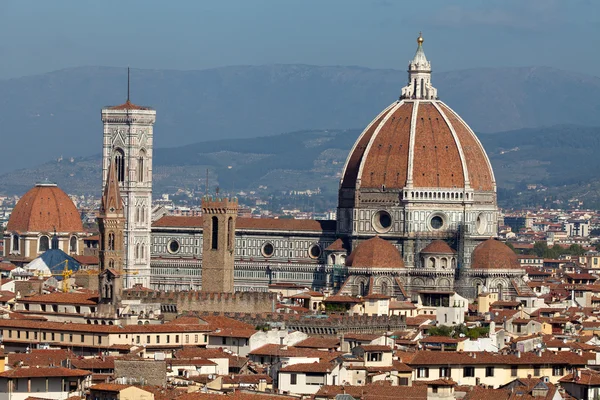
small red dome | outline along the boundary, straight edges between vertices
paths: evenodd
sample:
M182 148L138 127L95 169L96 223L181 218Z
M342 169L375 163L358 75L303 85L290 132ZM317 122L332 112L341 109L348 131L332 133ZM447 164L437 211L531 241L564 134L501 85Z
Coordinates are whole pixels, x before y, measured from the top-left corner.
M58 188L56 184L48 183L40 183L28 191L17 203L12 212L6 228L10 232L52 232L55 230L58 232L83 232L83 225L79 212L72 201L65 192Z
M377 236L360 243L354 250L346 260L346 265L353 267L395 268L404 268L404 263L401 255L397 248L391 243Z
M457 252L451 248L445 241L441 240L434 240L421 251L421 253L430 254L453 254Z
M521 267L516 254L508 246L501 242L492 238L490 238L477 246L473 251L471 263L471 268L476 269L520 269Z

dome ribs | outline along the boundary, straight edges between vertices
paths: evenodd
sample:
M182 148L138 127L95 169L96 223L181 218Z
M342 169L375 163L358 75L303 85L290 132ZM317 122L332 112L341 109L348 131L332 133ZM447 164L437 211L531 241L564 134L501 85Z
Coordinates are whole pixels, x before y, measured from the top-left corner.
M356 182L365 151L374 133L377 129L382 121L391 109L399 103L394 103L387 108L372 122L360 136L355 146L352 150L344 170L344 175L341 184L341 188L356 188Z
M476 190L489 191L494 191L494 179L490 164L487 156L483 148L478 141L475 135L457 116L452 110L443 103L439 103L439 105L452 125L461 144L466 162L469 179L472 188Z
M428 102L421 102L419 106L415 136L413 171L413 183L414 187L441 188L464 187L463 171L460 155L450 129L432 103Z
M391 114L388 119L382 122L381 126L373 137L362 167L362 187L376 188L380 189L384 184L386 188L402 189L406 182L408 166L408 155L410 128L410 121L413 107L413 103L404 103Z
M57 232L83 232L83 225L78 211L68 195L55 185L37 185L31 189L22 197L14 208L6 228L7 232L37 232L52 233L55 228Z

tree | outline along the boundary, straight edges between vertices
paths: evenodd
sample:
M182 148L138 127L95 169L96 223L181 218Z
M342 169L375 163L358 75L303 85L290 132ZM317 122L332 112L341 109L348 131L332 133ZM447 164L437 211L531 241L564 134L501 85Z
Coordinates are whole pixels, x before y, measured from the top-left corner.
M429 330L429 335L432 336L442 336L451 337L453 333L454 329L450 326L440 325L439 326L431 327Z
M580 245L576 244L572 244L568 249L570 254L578 256L585 254L585 249Z
M546 242L536 242L533 247L533 250L535 254L539 257L545 257L548 251L548 246Z

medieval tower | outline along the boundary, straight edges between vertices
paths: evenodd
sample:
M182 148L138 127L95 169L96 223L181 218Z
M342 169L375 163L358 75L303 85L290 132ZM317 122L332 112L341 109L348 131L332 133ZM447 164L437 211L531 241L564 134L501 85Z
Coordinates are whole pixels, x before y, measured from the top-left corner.
M123 276L124 242L125 219L123 202L121 197L117 174L116 163L111 159L99 214L97 219L100 233L100 244L99 259L100 263L99 286L99 302L104 310L98 310L102 313L107 314L111 311L115 311L121 301L123 285L122 280Z
M140 284L146 287L150 287L150 250L152 183L152 167L153 127L156 117L156 111L150 108L136 105L130 102L128 93L127 101L121 105L103 108L101 114L104 128L103 145L103 187L105 187L108 179L110 164L114 160L116 177L124 204L125 224L124 236L123 283L127 289L135 284Z
M216 198L205 196L202 201L203 227L203 249L202 272L202 292L234 293L234 268L235 228L238 210L238 199Z

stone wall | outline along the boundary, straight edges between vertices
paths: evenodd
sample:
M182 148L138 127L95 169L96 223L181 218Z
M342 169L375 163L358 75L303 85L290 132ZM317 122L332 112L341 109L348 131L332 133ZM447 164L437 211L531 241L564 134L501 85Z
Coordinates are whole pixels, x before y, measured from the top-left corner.
M19 295L23 297L41 294L44 282L40 279L31 279L23 281L15 281L15 294Z
M230 312L236 310L242 310L246 312L261 313L272 311L276 300L276 294L265 292L247 292L225 293L204 293L196 291L186 292L168 292L144 291L126 290L123 295L124 300L140 299L142 303L159 303L163 305L176 306L176 313L193 312L216 312L221 313Z
M125 382L134 382L145 385L151 385L163 387L166 385L166 378L167 370L165 361L147 360L114 360L114 375L116 379L125 378Z

